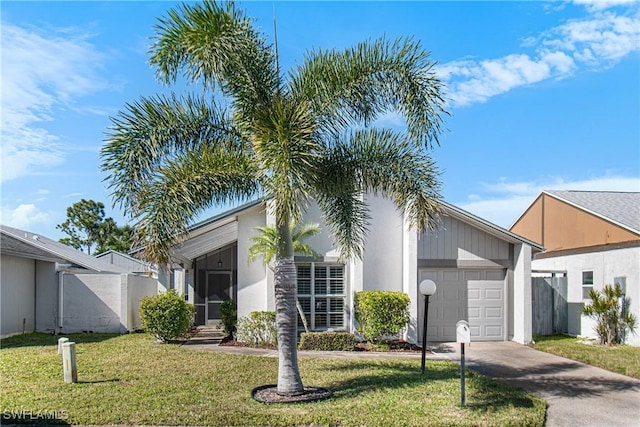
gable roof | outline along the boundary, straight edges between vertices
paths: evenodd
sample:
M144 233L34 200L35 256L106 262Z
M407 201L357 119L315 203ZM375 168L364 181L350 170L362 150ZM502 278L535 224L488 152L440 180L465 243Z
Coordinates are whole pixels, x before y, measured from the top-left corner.
M6 254L20 257L24 257L53 262L67 262L75 266L97 272L127 273L126 269L103 261L63 244L30 232L10 227L4 225L0 225L0 252Z
M566 203L567 203L629 230L640 235L640 192L622 192L600 191L572 191L546 190L542 192Z
M203 252L202 245L211 248L215 246L219 247L237 238L237 225L230 222L239 214L260 205L265 199L259 199L222 213L198 223L189 228L190 237L185 241L174 246L174 254L189 259L197 253ZM445 201L441 201L445 214L456 218L496 237L511 243L523 243L530 246L534 252L544 252L544 247L539 244L470 213ZM215 239L205 233L216 228L225 235Z

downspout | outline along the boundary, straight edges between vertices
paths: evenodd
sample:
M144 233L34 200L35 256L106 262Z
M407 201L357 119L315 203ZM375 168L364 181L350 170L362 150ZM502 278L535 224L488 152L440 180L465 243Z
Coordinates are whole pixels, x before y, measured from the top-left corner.
M64 271L59 271L58 274L58 315L59 319L58 320L58 325L59 331L61 334L63 327L63 312L64 308L63 301L64 279Z

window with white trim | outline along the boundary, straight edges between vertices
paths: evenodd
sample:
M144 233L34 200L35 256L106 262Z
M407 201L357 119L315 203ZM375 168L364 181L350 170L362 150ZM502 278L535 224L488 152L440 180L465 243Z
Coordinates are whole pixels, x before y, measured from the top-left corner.
M316 331L332 328L339 329L344 328L345 324L346 290L344 272L344 265L338 264L314 263L297 263L297 287L298 297L310 329ZM298 317L298 327L303 328L302 320Z
M583 271L582 274L582 296L584 300L591 299L589 295L591 290L593 290L594 280L594 276L593 271Z

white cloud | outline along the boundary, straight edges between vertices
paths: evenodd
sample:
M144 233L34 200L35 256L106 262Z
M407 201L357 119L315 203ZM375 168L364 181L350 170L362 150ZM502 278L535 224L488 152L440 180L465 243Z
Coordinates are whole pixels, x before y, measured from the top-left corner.
M640 177L607 176L595 177L588 179L571 181L555 177L550 177L536 181L526 182L510 181L503 179L496 183L489 184L485 183L481 185L486 195L480 196L476 193L468 197L466 201L455 203L459 207L505 228L509 228L543 190L619 191L630 192L640 192Z
M2 22L2 86L1 107L2 169L0 179L5 181L29 174L37 173L40 169L63 163L65 155L65 143L57 136L44 129L40 123L51 121L57 108L79 108L73 105L81 97L105 88L107 83L97 74L106 57L87 41L85 35L71 33L67 30L63 33L45 33L40 30L22 27Z
M598 11L604 10L613 7L623 5L627 5L638 1L636 0L573 0L575 4L583 5L586 9L593 12Z
M533 84L548 79L566 78L581 69L598 69L610 67L629 54L640 49L640 19L637 12L637 3L629 3L627 16L606 9L624 2L602 2L595 6L590 3L587 9L590 13L586 18L570 20L535 37L527 37L522 44L523 49L533 50L533 53L513 53L496 59L454 61L440 65L437 70L439 76L448 84L448 97L453 106L465 106L486 101L490 98L507 92L516 88Z
M40 210L33 204L21 204L14 209L2 207L2 217L0 220L1 223L16 228L28 230L34 225L46 223L49 219L49 214Z

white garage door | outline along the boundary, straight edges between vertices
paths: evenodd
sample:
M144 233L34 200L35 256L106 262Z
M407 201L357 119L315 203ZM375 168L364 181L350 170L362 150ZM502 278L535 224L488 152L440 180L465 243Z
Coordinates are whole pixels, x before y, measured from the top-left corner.
M501 341L505 340L505 315L504 280L490 281L492 280L468 280L468 319L472 341Z
M458 320L469 320L473 340L480 341L505 340L505 303L504 286L505 270L501 269L484 270L470 269L424 269L419 271L419 282L426 279L432 279L437 285L436 294L430 297L427 338L431 342L456 341L455 326ZM418 326L420 339L422 336L422 330L424 310L424 298L419 294L419 319Z

